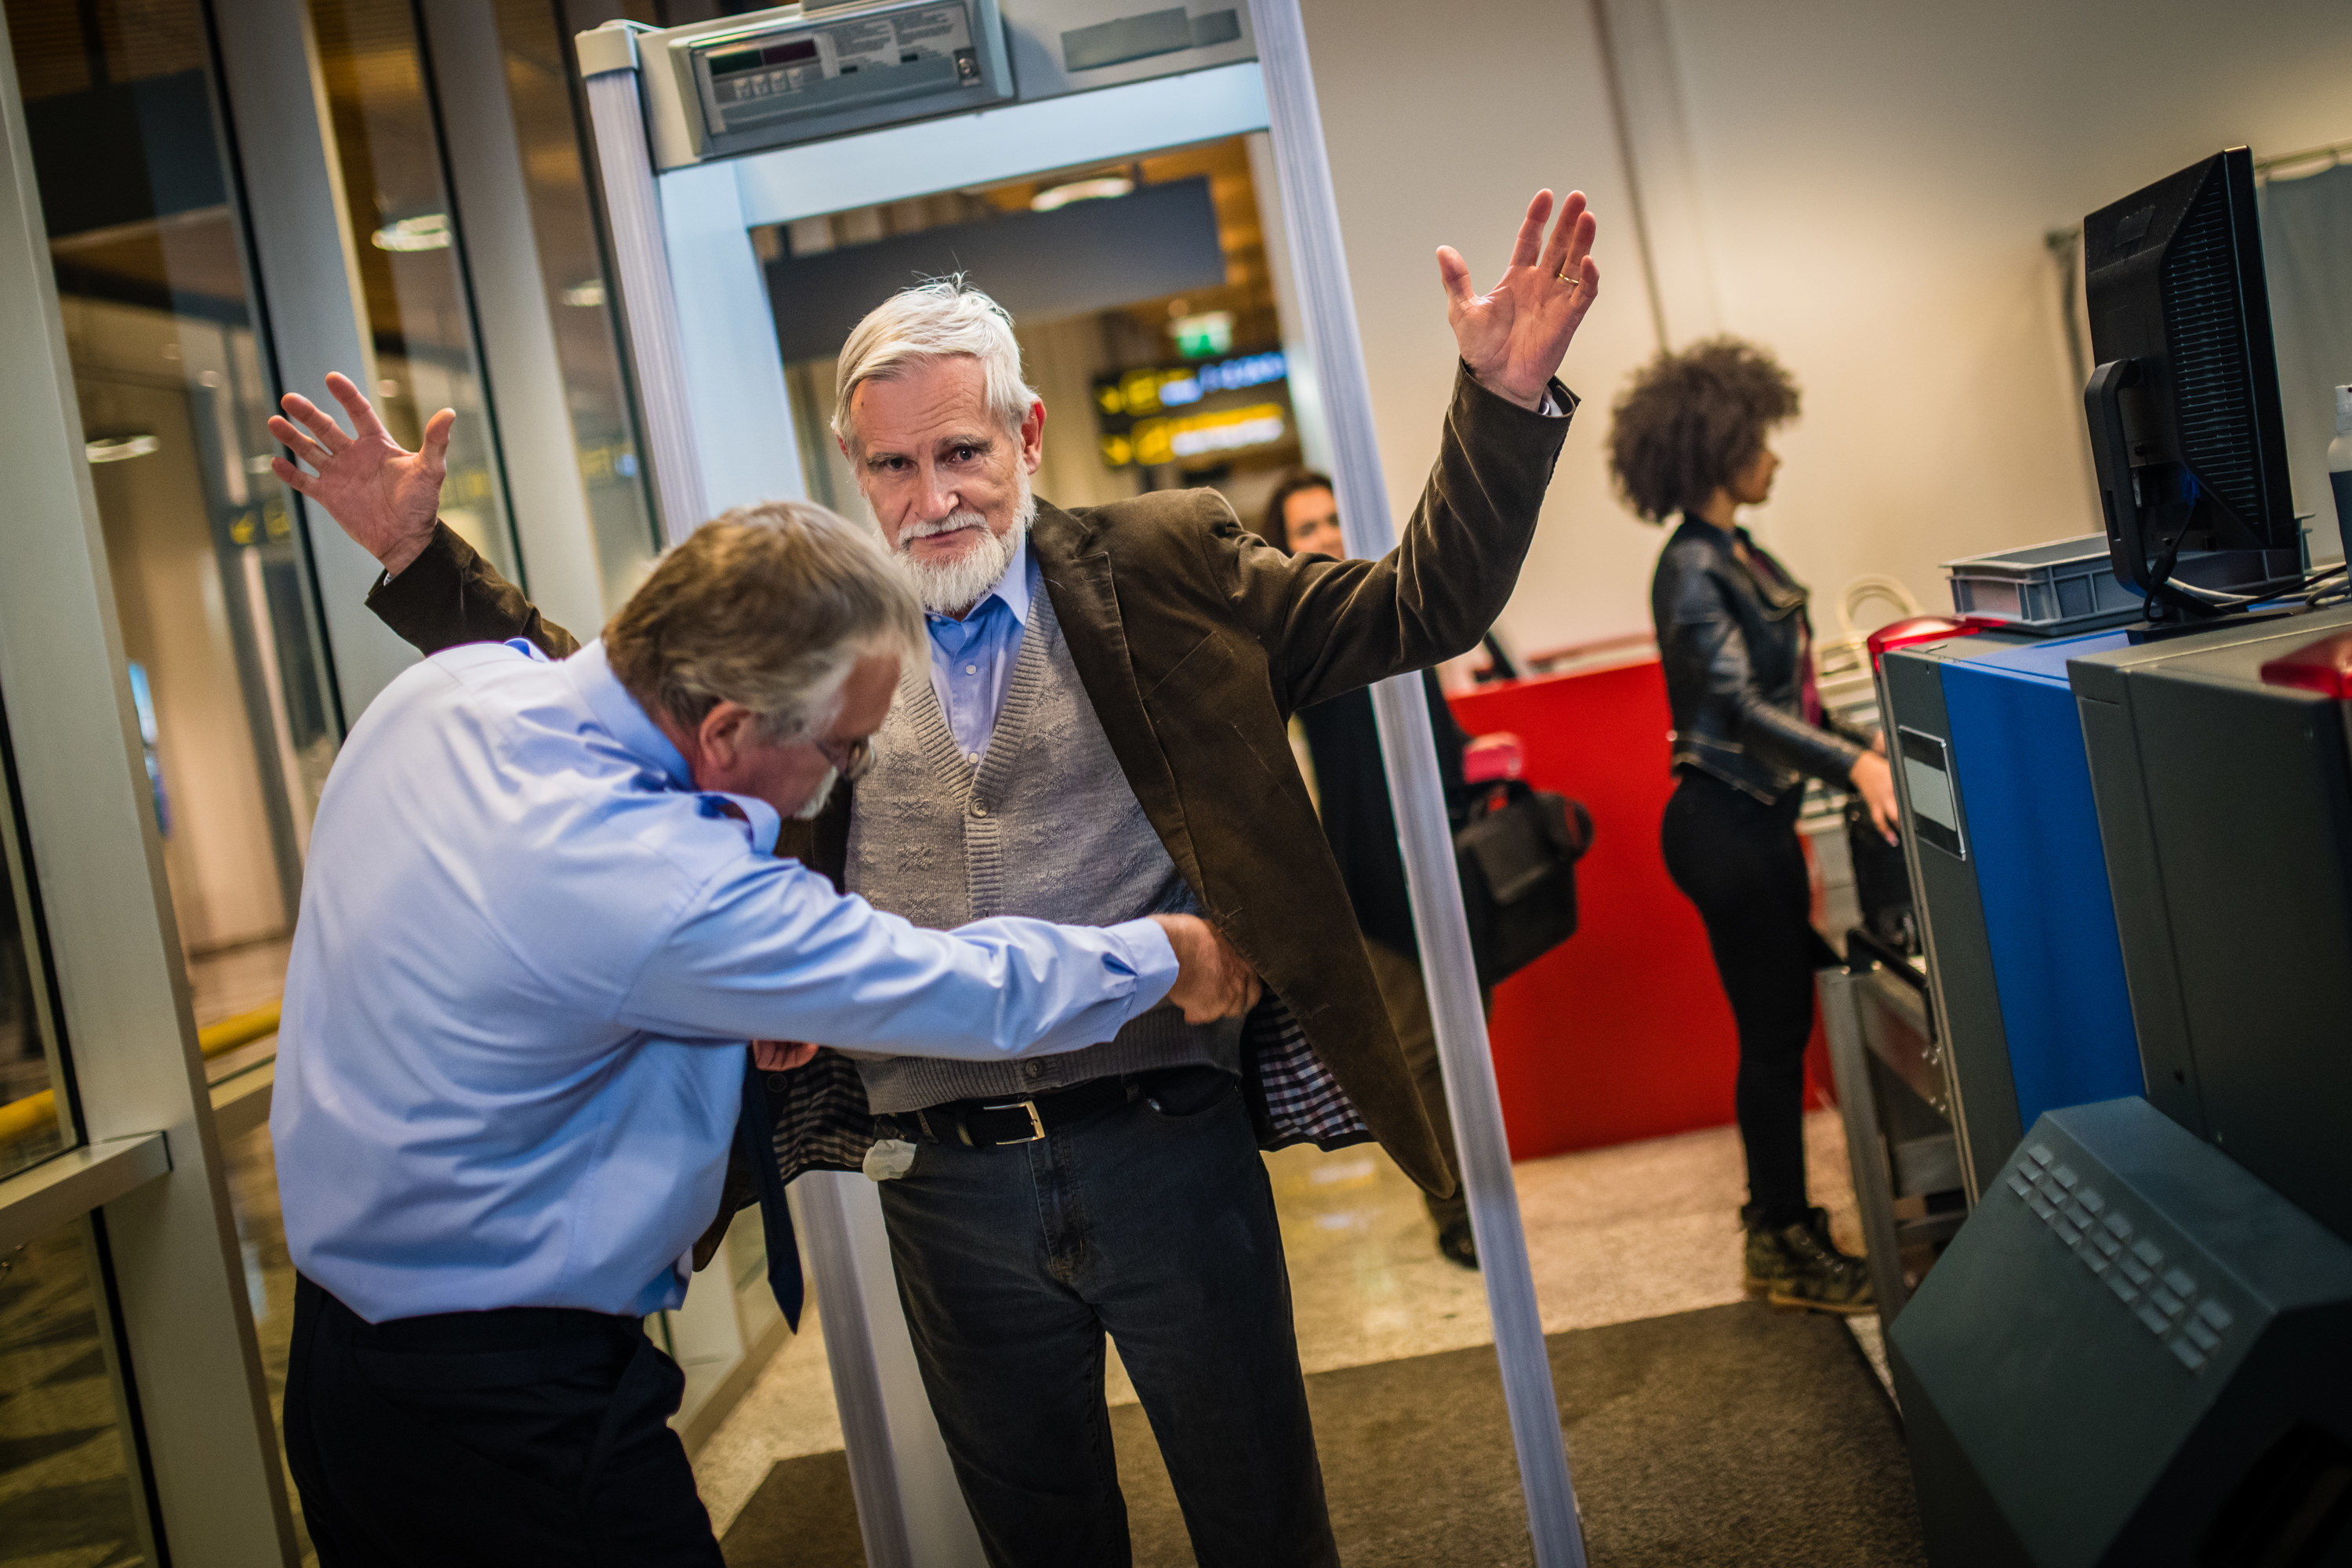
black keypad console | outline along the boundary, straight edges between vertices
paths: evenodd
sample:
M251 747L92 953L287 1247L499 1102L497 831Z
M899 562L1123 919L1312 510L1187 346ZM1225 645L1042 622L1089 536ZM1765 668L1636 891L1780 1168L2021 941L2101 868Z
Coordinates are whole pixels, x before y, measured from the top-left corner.
M2224 1346L2235 1316L2210 1280L2202 1280L2168 1257L2156 1232L2165 1227L2145 1213L2135 1222L2128 1194L2110 1195L2091 1186L2045 1142L2036 1141L2021 1149L2001 1184L2032 1211L2087 1272L2103 1282L2123 1310L2161 1342L2187 1372L2200 1374Z

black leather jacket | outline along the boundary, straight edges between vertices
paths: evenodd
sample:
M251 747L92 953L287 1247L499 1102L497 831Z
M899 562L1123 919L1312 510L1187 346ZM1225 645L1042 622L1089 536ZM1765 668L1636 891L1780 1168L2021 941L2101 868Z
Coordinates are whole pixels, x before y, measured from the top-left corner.
M1733 536L1696 519L1682 522L1663 551L1653 582L1653 612L1674 725L1672 766L1696 768L1768 803L1783 797L1808 774L1842 786L1868 741L1827 720L1818 726L1802 717L1801 681L1811 642L1806 591L1740 529L1737 536L1762 568L1753 572L1735 554Z

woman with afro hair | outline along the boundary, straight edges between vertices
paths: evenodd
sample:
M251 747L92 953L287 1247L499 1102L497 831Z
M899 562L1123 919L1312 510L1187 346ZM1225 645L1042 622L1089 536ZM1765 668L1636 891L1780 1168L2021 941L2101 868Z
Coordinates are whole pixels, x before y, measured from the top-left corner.
M1808 1203L1801 1125L1802 1055L1813 1024L1813 970L1829 957L1810 922L1809 877L1795 827L1808 776L1858 794L1882 832L1892 832L1896 808L1882 742L1843 727L1823 710L1815 685L1806 590L1738 524L1738 510L1767 500L1780 460L1768 443L1775 428L1799 413L1799 389L1767 351L1727 337L1661 355L1637 374L1613 408L1611 469L1624 500L1646 521L1678 520L1653 577L1653 613L1672 713L1675 787L1661 832L1669 875L1698 909L1738 1032L1737 1114L1746 1155L1749 1200L1743 1209L1746 1289L1779 1304L1853 1314L1874 1309L1863 1261L1833 1246L1823 1210Z

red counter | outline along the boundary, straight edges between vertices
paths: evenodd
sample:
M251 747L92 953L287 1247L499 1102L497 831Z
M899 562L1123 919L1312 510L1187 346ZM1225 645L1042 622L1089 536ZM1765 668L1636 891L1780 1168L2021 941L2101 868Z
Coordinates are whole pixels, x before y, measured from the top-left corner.
M1528 782L1584 802L1596 826L1593 846L1579 868L1580 930L1574 939L1499 986L1490 1035L1512 1155L1518 1160L1731 1122L1738 1041L1697 913L1666 876L1658 833L1671 789L1668 709L1660 665L1653 658L1618 668L1513 682L1461 695L1451 705L1470 735L1507 730L1522 737Z

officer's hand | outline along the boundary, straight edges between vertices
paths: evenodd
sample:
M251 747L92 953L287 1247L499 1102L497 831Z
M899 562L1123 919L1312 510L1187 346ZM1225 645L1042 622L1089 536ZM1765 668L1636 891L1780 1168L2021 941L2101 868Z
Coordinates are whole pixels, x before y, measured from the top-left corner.
M1166 998L1181 1008L1187 1024L1202 1024L1246 1014L1263 995L1263 984L1254 971L1213 926L1193 915L1156 915L1151 917L1167 934L1179 963L1179 977Z
M818 1048L814 1044L789 1041L756 1040L750 1043L754 1064L762 1071L787 1071L802 1067L813 1058Z

